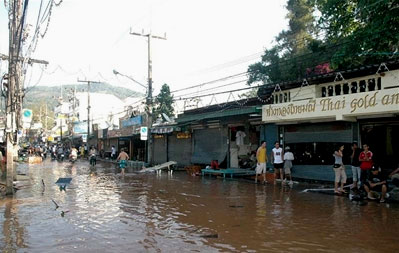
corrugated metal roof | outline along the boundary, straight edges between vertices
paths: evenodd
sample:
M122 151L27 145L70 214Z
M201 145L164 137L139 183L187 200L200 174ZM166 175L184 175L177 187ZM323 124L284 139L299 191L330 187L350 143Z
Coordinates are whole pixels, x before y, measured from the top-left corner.
M177 118L177 122L180 123L192 121L195 121L207 119L218 118L232 116L247 114L256 113L260 111L261 111L261 109L257 109L257 106L253 106L251 107L247 107L236 109L227 110L219 109L221 110L211 112L194 114L195 115L186 115L182 114Z

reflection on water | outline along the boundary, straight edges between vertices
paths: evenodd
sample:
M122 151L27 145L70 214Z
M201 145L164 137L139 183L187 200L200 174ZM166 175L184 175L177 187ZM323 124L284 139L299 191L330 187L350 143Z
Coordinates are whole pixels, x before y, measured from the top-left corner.
M293 189L276 185L257 185L247 181L235 181L210 178L190 177L183 173L168 174L130 175L123 177L114 174L112 169L101 163L94 169L89 169L86 162L79 162L73 165L47 161L43 164L19 168L29 173L30 180L23 183L27 186L17 192L16 196L0 200L0 250L4 252L24 251L33 252L149 252L204 251L208 252L225 251L247 252L266 251L313 251L334 252L344 250L351 252L395 252L399 246L397 239L399 228L399 206L373 203L363 206L341 197L302 192L303 186L295 185ZM73 177L72 183L62 192L54 183L59 177Z

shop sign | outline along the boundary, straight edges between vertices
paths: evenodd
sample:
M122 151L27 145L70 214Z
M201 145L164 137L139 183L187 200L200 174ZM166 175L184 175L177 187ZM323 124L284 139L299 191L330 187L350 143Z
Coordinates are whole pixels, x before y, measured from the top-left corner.
M73 130L74 133L77 134L87 133L87 122L76 122L78 123L74 123Z
M148 128L146 127L141 127L140 130L140 139L143 140L147 140L148 138Z
M85 144L87 141L87 134L82 134L82 140Z
M189 133L179 132L181 133L177 133L177 139L187 139L191 138L191 134Z
M312 99L304 101L292 102L278 104L266 105L262 106L262 121L268 123L286 121L293 121L310 120L328 118L334 118L337 120L351 120L358 116L365 116L374 114L389 113L399 113L399 89L391 89L387 90L383 90L353 94L331 97L327 97Z
M122 120L122 127L126 127L136 125L141 125L142 123L142 117L140 114L139 116L133 117L128 119Z
M102 139L103 137L103 131L101 128L98 132L98 139Z
M154 135L154 139L160 139L164 138L164 135Z
M111 130L109 130L107 136L108 134L108 138L113 138L118 137L129 136L133 135L134 131L134 128L132 127L128 127L126 128Z

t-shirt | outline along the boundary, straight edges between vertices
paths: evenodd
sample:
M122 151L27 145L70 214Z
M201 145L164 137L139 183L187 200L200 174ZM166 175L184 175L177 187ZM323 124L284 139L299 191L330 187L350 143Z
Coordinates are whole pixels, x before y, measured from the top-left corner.
M342 165L343 164L342 157L343 156L340 156L335 153L333 155L335 159L335 164L339 164Z
M237 131L236 136L236 144L237 146L244 145L244 139L246 136L246 134L242 131Z
M288 151L288 153L287 151L284 155L284 160L290 160L290 161L294 160L294 156L293 153Z
M258 163L266 163L267 159L266 152L266 148L261 147L258 149L258 153L257 157Z
M282 149L281 147L277 149L275 148L272 149L273 154L274 158L274 163L277 164L283 163L282 154Z
M372 157L373 157L373 153L370 151L366 152L365 151L361 152L359 156L359 160L365 159L367 157L371 160L367 161L362 161L360 165L360 168L363 170L368 170L372 168L373 164Z
M380 172L376 175L375 175L371 172L370 172L368 177L368 181L372 182L373 183L378 183L386 180L386 179L382 173L383 172Z
M362 151L358 148L357 147L354 153L354 156L351 162L351 165L355 167L359 167L360 165L359 157L361 152Z

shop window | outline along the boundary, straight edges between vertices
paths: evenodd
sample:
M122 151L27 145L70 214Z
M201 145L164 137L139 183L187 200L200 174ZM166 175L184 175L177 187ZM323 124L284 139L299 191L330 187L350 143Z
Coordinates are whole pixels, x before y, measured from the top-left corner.
M295 158L294 163L294 168L296 164L297 165L333 165L334 161L334 156L333 158L334 150L338 145L342 145L342 143L312 142L314 143L294 143L286 144L286 146L290 146L291 150L294 154ZM343 164L350 164L351 148L351 144L349 143L344 144L344 149Z
M337 96L341 95L341 85L339 84L337 85L335 85L335 95Z
M321 95L322 97L326 97L327 95L327 91L326 87L322 87L321 91Z
M376 87L375 79L368 79L368 91L374 91Z
M284 93L284 102L288 102L288 94L286 93Z
M279 95L279 101L280 103L284 102L283 98L283 94L281 92Z
M344 83L343 85L343 89L341 90L343 90L343 94L349 94L349 84L348 83Z
M359 88L360 92L365 92L366 90L366 81L365 80L361 80L359 83Z
M351 93L357 93L358 87L356 80L355 82L352 82L351 85Z
M278 96L277 94L275 97L275 102L276 104L279 103Z
M328 86L328 96L333 96L334 95L334 91L333 86Z

